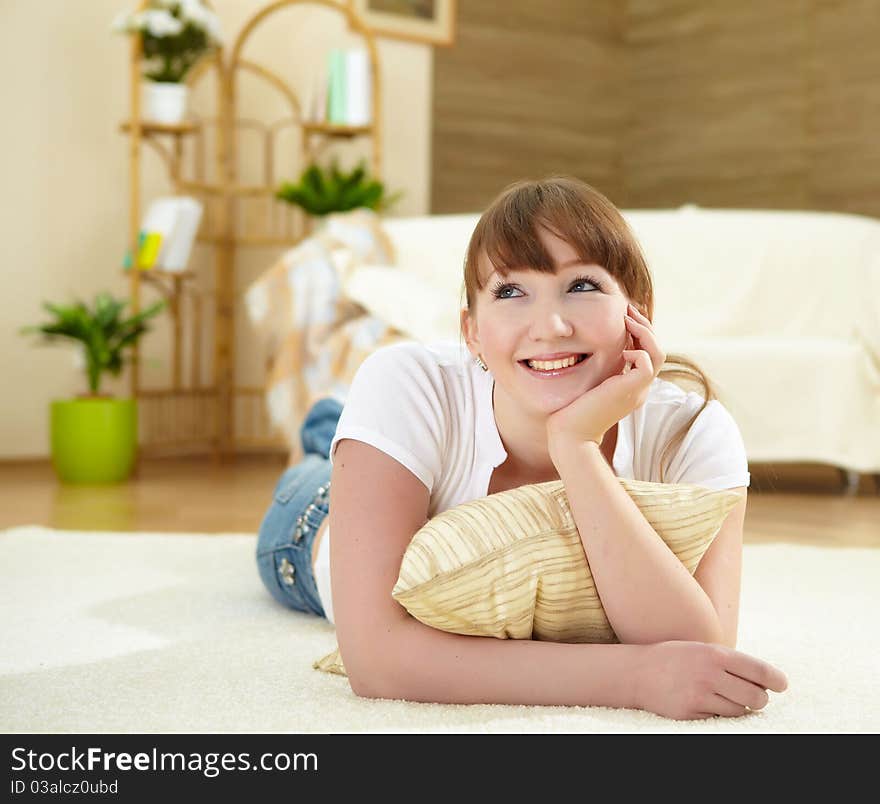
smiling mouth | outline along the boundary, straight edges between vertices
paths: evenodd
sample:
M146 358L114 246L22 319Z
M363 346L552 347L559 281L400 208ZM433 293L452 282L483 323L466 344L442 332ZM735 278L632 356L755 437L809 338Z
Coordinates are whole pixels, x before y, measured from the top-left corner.
M585 363L590 356L589 354L579 354L576 362L569 366L544 370L533 368L524 360L518 362L525 370L534 376L539 377L555 377L564 375L575 372L581 364Z

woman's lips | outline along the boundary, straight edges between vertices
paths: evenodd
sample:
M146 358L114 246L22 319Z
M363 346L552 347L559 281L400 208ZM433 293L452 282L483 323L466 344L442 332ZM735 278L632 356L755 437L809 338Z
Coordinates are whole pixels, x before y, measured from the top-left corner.
M545 371L536 370L529 367L525 361L518 361L519 365L530 375L539 379L549 379L564 376L575 373L578 369L589 361L590 356L588 355L579 362L564 368Z

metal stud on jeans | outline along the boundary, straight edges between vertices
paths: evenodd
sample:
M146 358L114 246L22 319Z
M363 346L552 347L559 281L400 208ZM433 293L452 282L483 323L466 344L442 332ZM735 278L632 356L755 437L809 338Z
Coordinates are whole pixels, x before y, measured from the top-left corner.
M293 564L289 562L287 558L283 558L278 570L280 576L283 584L290 586L295 583L295 568Z
M307 507L305 511L298 517L294 534L294 541L298 543L302 538L306 534L311 530L307 519L308 515L316 509L319 504L326 502L329 491L329 481L325 485L320 487L312 501Z
M297 523L294 535L294 541L298 543L309 530L308 524L305 521L305 512L297 519Z

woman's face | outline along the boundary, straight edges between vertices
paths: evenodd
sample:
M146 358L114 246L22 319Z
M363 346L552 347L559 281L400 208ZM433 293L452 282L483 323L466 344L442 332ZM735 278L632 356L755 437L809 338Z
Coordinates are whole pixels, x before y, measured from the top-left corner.
M496 273L484 255L481 262L482 276L491 273L477 300L475 322L462 314L469 349L473 355L481 354L499 387L531 416L546 416L562 408L612 375L620 373L624 366L622 350L633 346L624 322L629 299L608 272L601 266L581 264L572 246L541 227L539 236L557 268L555 275L527 269L511 271L506 278ZM539 376L519 361L556 353L587 353L590 357L558 376Z

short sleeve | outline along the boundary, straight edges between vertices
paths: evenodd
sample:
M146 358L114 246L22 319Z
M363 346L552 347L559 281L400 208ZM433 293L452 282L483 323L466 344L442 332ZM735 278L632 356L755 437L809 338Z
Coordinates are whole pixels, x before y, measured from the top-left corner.
M751 485L745 446L739 429L733 417L718 399L714 399L709 402L690 427L670 465L668 482L694 484L717 490Z
M445 437L447 429L444 385L441 373L435 359L420 342L400 342L381 347L364 359L354 375L330 446L329 457L332 465L337 443L344 438L351 438L374 446L387 454L409 470L432 492L442 470Z

